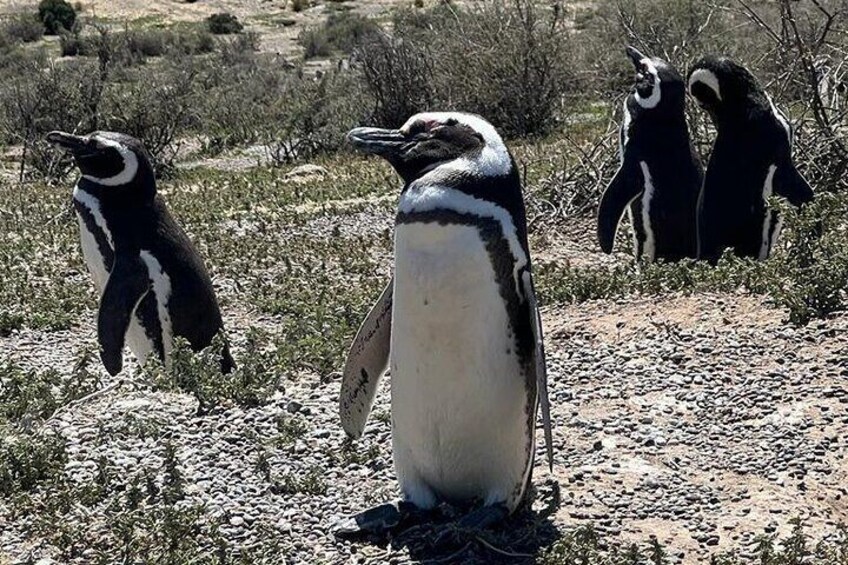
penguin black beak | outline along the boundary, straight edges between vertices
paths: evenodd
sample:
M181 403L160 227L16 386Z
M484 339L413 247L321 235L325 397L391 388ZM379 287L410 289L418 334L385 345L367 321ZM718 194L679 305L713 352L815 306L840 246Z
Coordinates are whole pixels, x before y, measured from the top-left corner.
M637 71L641 71L642 67L641 61L647 57L640 52L635 48L631 46L626 46L626 53L633 63Z
M49 143L76 156L83 156L95 153L96 149L92 147L91 142L88 138L59 131L53 131L46 135L45 140Z
M352 129L347 135L348 139L355 148L365 153L387 157L396 154L411 140L399 130L364 127Z

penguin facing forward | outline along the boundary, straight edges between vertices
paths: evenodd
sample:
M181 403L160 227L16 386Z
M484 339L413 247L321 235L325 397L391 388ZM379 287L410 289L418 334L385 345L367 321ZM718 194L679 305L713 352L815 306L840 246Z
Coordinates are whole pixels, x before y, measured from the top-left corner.
M650 262L659 259L672 261L697 256L697 236L695 218L697 201L703 177L703 168L691 142L685 116L685 85L683 77L668 63L660 59L647 57L632 47L627 47L626 52L636 68L636 83L625 101L623 122L620 129L620 146L621 166L602 196L598 214L598 236L601 248L606 253L611 253L619 223L624 211L628 209L633 230L634 253L637 259Z
M482 506L462 519L465 527L481 527L493 524L514 511L525 498L534 465L536 414L541 403L549 464L553 464L542 330L533 284L520 177L511 155L495 128L479 116L461 113L421 113L410 118L400 129L356 128L349 133L349 140L359 151L384 157L404 181L397 212L394 237L395 275L356 335L344 369L340 401L341 424L349 436L361 436L382 374L390 365L393 460L405 504L381 506L363 513L336 530L336 534L384 529L397 523L407 509L428 510L440 503L482 502Z
M812 188L794 166L791 156L793 131L785 115L780 112L752 74L742 66L726 58L705 57L696 63L689 74L689 92L710 115L716 127L717 134L698 205L699 257L715 264L725 249L730 248L739 256L764 260L768 258L779 234L781 221L778 212L769 208L768 199L773 195L779 195L798 207L814 199Z
M153 170L148 153L139 140L123 134L97 131L83 137L56 131L47 135L47 141L72 155L82 175L73 190L73 202L79 225L83 256L101 297L98 314L98 336L101 360L109 373L114 375L121 372L125 340L141 365L154 353L167 365L175 336L184 337L195 351L205 348L223 328L222 318L209 276L201 259L191 242L169 213L163 200L157 194ZM235 366L226 344L221 353L221 370L226 373Z

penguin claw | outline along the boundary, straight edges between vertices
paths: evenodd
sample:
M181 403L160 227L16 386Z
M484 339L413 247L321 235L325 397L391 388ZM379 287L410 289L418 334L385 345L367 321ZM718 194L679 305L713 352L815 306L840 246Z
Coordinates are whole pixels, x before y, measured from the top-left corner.
M386 503L353 515L342 517L331 528L333 534L337 537L346 537L371 534L380 534L390 531L399 525L404 515L408 512L404 503Z
M483 506L463 516L457 523L457 527L464 530L482 530L491 528L501 522L508 517L509 512L506 506L502 504L493 504L495 505Z

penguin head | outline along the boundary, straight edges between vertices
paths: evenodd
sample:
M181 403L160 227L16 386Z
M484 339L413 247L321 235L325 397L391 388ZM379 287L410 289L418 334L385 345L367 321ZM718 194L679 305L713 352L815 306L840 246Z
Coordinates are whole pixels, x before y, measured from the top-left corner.
M744 67L727 58L708 56L698 60L689 73L688 84L689 92L706 111L711 115L718 126L730 119L736 118L741 120L747 115L751 115L759 111L770 112L771 103L754 76Z
M113 132L97 131L81 136L54 130L45 137L48 142L71 154L84 179L100 187L118 187L134 184L141 179L153 179L153 170L150 157L142 143L137 139L127 135Z
M434 181L457 175L490 176L504 176L510 174L513 168L512 159L501 137L490 123L477 115L455 112L429 112L413 115L400 129L387 129L364 127L353 129L348 134L348 140L360 151L381 156L388 161L407 184L425 177Z
M644 55L632 46L626 46L626 52L636 69L635 83L628 100L628 106L632 112L653 111L660 113L666 111L676 111L675 115L684 108L685 100L685 88L682 76L668 63L661 59Z

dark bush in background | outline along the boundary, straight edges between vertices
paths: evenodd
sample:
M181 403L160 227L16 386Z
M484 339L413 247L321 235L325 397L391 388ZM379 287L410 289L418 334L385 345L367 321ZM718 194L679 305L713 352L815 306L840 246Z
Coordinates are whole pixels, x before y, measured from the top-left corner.
M374 107L371 119L373 123L385 126L398 127L412 115L418 112L436 107L435 100L433 61L424 47L418 43L379 33L365 39L355 52L356 58L360 63L367 88L374 100Z
M57 35L61 30L72 31L76 19L76 12L73 6L64 0L41 0L38 9L38 17L44 26L45 32L49 35Z
M545 135L557 127L562 101L569 91L577 91L570 55L570 38L562 10L538 4L530 0L497 0L467 9L441 6L429 11L400 12L395 19L392 34L369 37L355 51L356 60L362 65L368 86L376 100L375 122L387 125L395 125L416 111L428 109L459 109L484 115L507 136Z
M207 23L209 31L214 34L221 35L233 34L240 33L243 29L243 25L240 23L235 15L228 13L217 13L212 15L207 19Z

